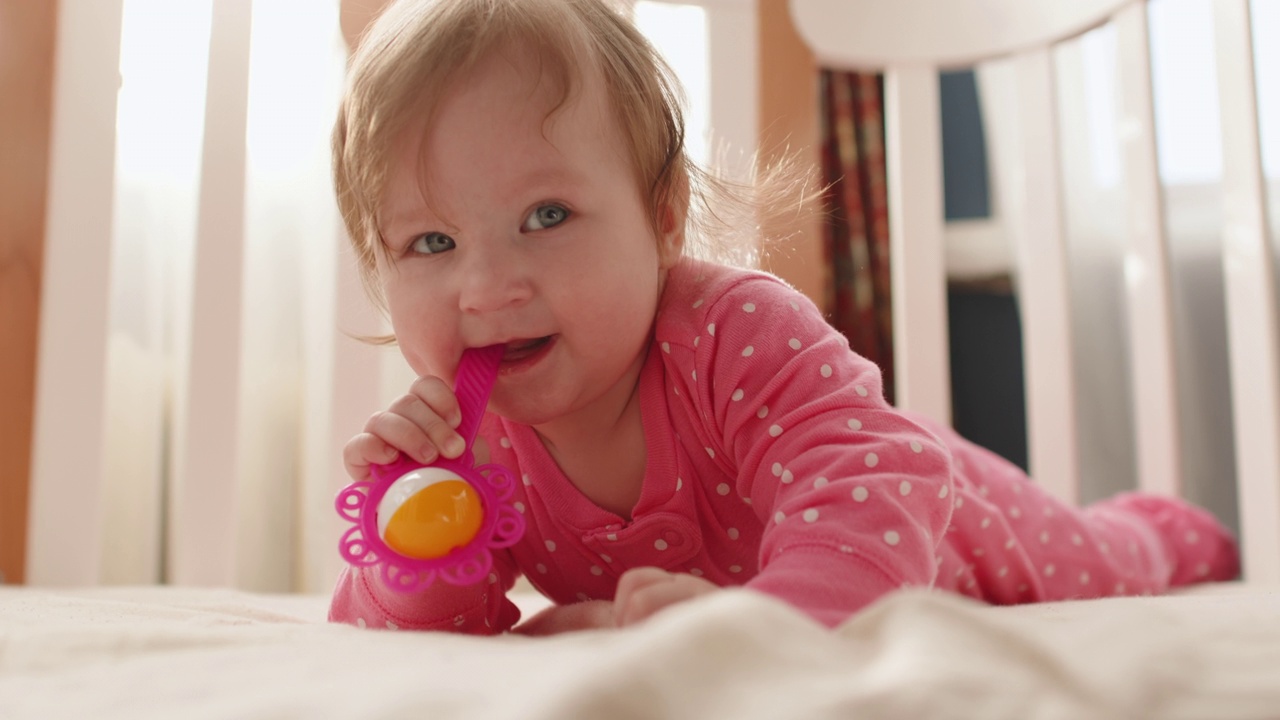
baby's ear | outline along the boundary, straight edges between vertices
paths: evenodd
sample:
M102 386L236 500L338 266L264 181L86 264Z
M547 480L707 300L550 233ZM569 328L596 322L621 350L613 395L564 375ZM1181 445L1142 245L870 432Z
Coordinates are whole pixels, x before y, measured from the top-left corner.
M659 214L658 242L659 260L661 269L670 269L679 261L682 255L685 238L685 213L677 209L671 204L665 204Z

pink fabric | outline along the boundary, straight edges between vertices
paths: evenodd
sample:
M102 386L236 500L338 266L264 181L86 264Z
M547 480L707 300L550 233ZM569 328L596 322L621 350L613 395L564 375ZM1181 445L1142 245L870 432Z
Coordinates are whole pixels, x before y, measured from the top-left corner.
M629 521L591 503L562 474L532 429L489 415L482 427L494 460L509 467L523 480L517 499L529 525L522 542L499 556L488 582L468 589L438 584L419 596L403 597L379 587L373 574L346 569L332 599L331 620L374 626L487 633L508 630L519 613L504 595L519 573L557 604L613 597L618 578L629 568L651 566L697 575L722 586L742 585L778 597L831 626L897 587L930 585L999 604L1165 591L1173 585L1235 577L1239 567L1234 540L1210 515L1177 500L1130 494L1080 510L1058 502L1040 490L1017 467L940 426L889 407L883 400L879 368L853 353L807 298L771 276L685 260L670 277L639 386L648 460L642 493Z

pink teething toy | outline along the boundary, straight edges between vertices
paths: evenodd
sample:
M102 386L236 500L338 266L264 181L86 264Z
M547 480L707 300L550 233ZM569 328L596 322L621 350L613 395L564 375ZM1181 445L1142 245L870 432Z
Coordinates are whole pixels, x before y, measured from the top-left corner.
M492 549L508 547L518 541L525 529L524 517L513 507L514 477L507 469L493 463L475 467L473 446L504 350L502 345L464 351L454 387L463 418L457 430L466 442L466 451L454 461L442 457L425 466L403 455L390 465L373 465L372 480L351 483L337 495L336 505L339 515L355 524L340 539L340 553L348 563L361 567L379 565L387 586L402 592L415 592L430 586L438 577L454 585L471 585L484 579L492 567Z

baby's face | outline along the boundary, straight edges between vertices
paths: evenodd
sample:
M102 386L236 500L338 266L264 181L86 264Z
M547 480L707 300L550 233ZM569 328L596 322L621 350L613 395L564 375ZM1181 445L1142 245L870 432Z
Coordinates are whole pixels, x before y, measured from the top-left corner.
M380 270L394 330L405 358L419 375L434 375L452 382L462 351L501 342L509 346L489 407L507 418L534 426L560 419L591 417L591 412L629 397L645 355L665 269L676 259L650 228L647 211L598 78L586 78L580 92L548 122L544 121L555 97L529 70L519 70L504 56L486 60L445 98L429 134L410 133L395 161L381 218L388 258Z

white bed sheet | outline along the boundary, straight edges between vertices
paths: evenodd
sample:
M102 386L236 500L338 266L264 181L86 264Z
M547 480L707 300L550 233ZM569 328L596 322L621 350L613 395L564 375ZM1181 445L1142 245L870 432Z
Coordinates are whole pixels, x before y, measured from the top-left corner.
M1189 595L993 608L941 593L904 592L885 599L832 633L777 602L746 591L728 591L667 611L637 629L536 639L519 637L483 638L363 630L324 623L326 599L173 588L134 588L63 591L0 588L0 718L529 718L871 718L1280 718L1280 591L1218 586Z

